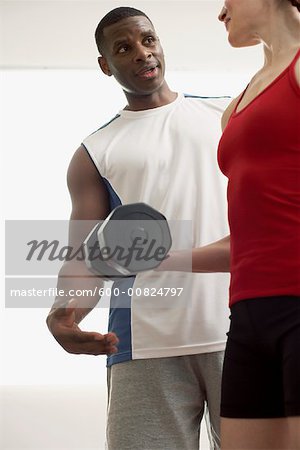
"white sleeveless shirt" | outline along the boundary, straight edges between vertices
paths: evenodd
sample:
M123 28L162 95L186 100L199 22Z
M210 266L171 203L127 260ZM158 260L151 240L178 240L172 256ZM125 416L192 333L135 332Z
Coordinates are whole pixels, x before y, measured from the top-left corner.
M226 193L227 182L217 166L217 148L221 133L221 114L230 101L225 98L202 98L179 94L175 101L162 107L141 111L122 110L114 119L86 138L83 143L109 190L112 208L120 204L144 202L158 210L170 221L183 221L183 229L191 230L185 234L185 246L190 248L204 245L228 235ZM229 274L198 274L175 272L156 272L150 271L114 283L115 292L120 292L120 296L112 296L108 331L114 331L120 339L119 353L108 357L108 365L132 359L164 357L220 351L224 349L229 322L228 295ZM181 296L166 295L166 288L182 288Z

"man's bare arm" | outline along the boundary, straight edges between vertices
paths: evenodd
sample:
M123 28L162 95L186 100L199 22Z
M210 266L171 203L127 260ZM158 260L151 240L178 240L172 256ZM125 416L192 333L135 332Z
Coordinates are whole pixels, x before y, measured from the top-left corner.
M60 298L56 298L55 302L50 311L47 318L47 324L50 331L62 347L70 353L103 354L111 353L116 351L117 338L114 333L102 334L95 332L83 332L78 325L81 321L97 304L99 300L99 289L104 285L101 277L93 276L88 270L84 261L79 261L75 259L64 263L59 273L58 288L66 292L63 305ZM105 186L97 170L84 147L82 145L75 153L72 159L68 170L67 181L72 203L72 210L69 228L69 246L74 249L80 248L87 235L96 223L105 219L109 212L109 197ZM77 290L96 293L95 295L83 296L74 298L66 293Z

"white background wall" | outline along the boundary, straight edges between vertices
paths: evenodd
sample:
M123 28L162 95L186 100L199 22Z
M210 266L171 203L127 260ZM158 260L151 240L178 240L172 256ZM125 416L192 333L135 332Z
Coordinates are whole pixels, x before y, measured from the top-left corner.
M144 10L154 22L165 50L168 70L167 78L172 89L203 95L237 95L261 63L260 48L233 49L228 46L223 26L215 19L223 1L144 1L124 2L93 0L31 0L8 0L0 2L1 24L1 145L4 219L68 219L70 212L70 203L65 181L65 175L70 158L82 139L108 120L125 104L122 92L113 80L103 76L97 68L97 53L93 38L94 29L103 15L114 7L126 4ZM3 294L0 314L1 354L2 442L0 448L6 449L37 448L59 449L76 448L102 448L105 417L105 358L68 355L62 350L47 331L45 321L47 309L6 309ZM85 329L105 332L107 328L107 309L98 308L82 323ZM1 268L4 279L3 259Z

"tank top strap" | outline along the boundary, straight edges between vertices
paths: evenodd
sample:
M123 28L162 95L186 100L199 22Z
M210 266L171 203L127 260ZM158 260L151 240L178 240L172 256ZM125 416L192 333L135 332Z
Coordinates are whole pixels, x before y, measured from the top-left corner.
M232 112L230 117L236 113L237 109L243 98L248 88L250 83L248 83L244 90L241 94L239 99L236 105L235 106L234 110Z
M299 81L297 80L295 68L296 64L297 63L300 56L300 49L299 49L296 54L290 65L288 69L289 75L289 79L291 84L297 95L300 95L300 88Z
M300 48L299 48L295 56L290 65L290 69L292 70L295 66L297 62L299 57L300 57Z

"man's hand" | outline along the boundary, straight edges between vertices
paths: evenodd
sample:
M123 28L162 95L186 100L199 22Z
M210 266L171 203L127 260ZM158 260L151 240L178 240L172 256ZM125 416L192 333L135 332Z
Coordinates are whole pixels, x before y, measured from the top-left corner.
M119 342L117 336L113 333L108 333L104 335L96 332L86 332L81 330L75 320L77 315L75 313L77 305L77 301L73 299L66 305L68 306L54 309L50 312L47 318L47 324L50 331L59 344L69 353L76 354L85 354L96 355L116 353L118 351L116 346Z

